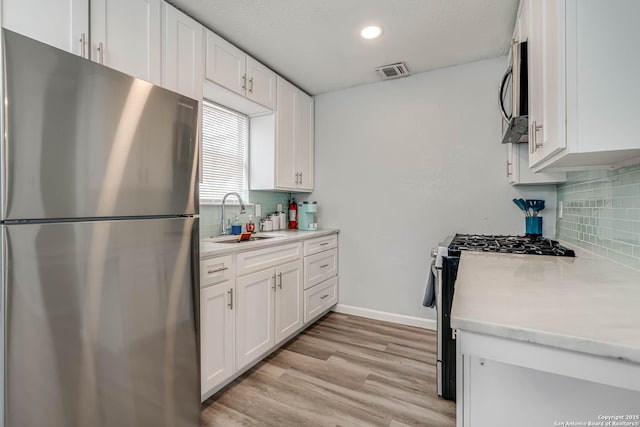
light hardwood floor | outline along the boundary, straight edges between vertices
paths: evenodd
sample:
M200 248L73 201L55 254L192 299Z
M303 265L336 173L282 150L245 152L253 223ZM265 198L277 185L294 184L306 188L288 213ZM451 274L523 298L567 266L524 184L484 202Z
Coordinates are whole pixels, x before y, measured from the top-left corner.
M336 313L330 313L232 383L203 403L201 426L394 426L455 426L455 403L439 399L436 390L436 335L433 331Z

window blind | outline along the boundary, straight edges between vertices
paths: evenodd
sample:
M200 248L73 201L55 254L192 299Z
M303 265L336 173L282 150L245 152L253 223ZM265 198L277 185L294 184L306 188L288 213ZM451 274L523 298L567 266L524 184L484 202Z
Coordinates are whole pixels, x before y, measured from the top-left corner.
M200 199L208 201L221 201L225 194L229 192L238 192L246 203L248 201L247 162L248 128L248 120L247 116L205 101L203 105L202 162L202 182L200 186Z

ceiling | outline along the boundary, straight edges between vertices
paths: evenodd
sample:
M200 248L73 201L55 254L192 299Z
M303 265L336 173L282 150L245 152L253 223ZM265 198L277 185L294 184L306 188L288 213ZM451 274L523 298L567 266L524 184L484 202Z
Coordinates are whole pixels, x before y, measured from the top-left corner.
M451 66L506 54L515 22L518 0L170 0L170 2L278 73L313 95L377 81L375 67L401 61L405 62L411 74ZM361 28L372 23L383 27L383 34L377 40L363 40L359 34Z

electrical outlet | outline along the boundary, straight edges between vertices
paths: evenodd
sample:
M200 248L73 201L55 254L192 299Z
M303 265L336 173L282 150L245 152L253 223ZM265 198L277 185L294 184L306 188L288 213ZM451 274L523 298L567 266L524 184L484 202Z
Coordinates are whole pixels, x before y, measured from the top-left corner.
M277 206L277 212L282 212L283 210L283 205L282 203L278 203Z
M256 204L254 205L255 215L257 217L261 217L262 215L261 208L261 204Z
M558 204L558 218L561 219L563 218L563 201L559 201Z

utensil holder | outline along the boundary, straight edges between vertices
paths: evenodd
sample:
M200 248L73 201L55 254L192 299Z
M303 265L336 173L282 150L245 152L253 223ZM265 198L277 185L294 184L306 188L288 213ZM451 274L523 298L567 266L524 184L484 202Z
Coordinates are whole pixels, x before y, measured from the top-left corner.
M530 217L525 217L525 223L526 235L531 236L542 236L542 216L532 216Z

